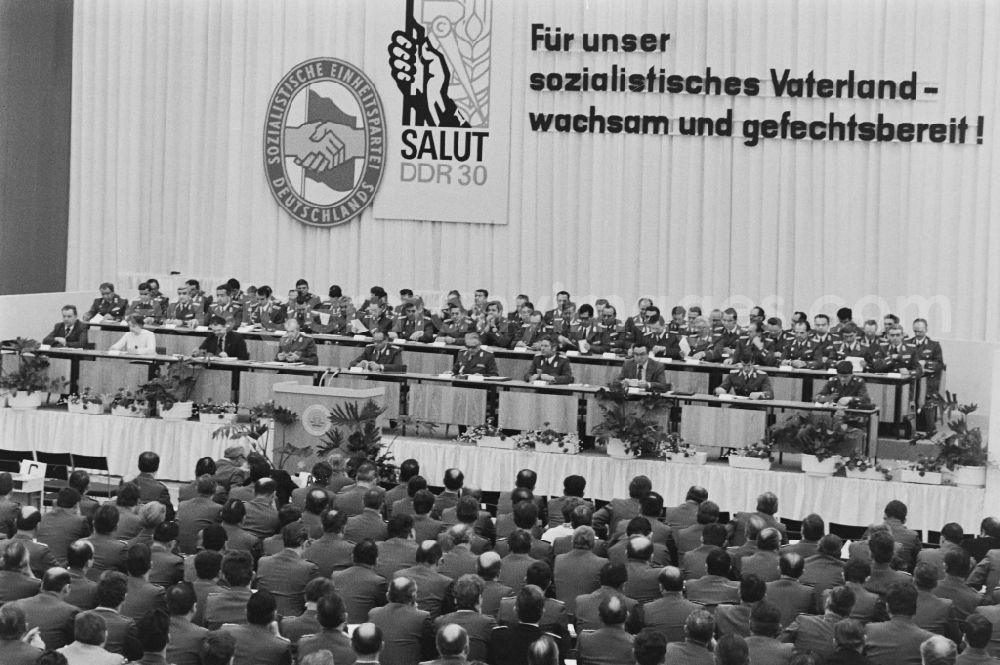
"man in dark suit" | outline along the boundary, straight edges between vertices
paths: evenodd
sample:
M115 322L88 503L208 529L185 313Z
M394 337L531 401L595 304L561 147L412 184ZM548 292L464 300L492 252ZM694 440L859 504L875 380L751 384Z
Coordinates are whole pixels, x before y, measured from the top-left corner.
M169 641L166 652L167 661L173 665L200 665L200 651L205 638L209 632L206 628L196 625L192 621L195 614L196 594L190 584L182 583L170 587L166 594L167 609L170 615L169 632Z
M357 470L354 484L343 487L335 496L334 507L340 512L344 512L348 517L360 514L364 508L364 498L370 489L384 494L385 490L381 489L377 484L378 480L376 468L373 464L367 462L360 465Z
M175 512L168 488L156 478L160 463L159 455L149 450L140 454L138 461L138 467L139 473L131 482L139 488L139 500L143 503L157 501L161 503L167 508L166 521L172 521L175 516Z
M864 655L865 649L865 625L860 621L853 619L839 621L834 628L834 635L835 649L824 662L828 665L876 665L874 661L870 660Z
M551 384L562 385L574 383L569 361L556 355L556 345L550 338L542 338L538 345L539 354L533 358L530 368L524 375L524 380L528 382L541 381Z
M354 545L353 556L353 565L346 569L333 572L331 576L335 589L342 599L347 611L349 623L360 623L367 620L371 610L386 603L387 580L374 570L378 556L378 547L372 540L364 540Z
M488 551L479 556L477 567L477 573L483 581L483 589L481 599L481 612L485 615L495 618L499 617L499 610L502 599L514 595L513 589L498 580L502 564L501 556L492 551Z
M122 570L127 547L126 542L116 539L113 535L118 525L120 516L117 506L110 504L104 504L96 511L94 519L94 533L86 539L90 544L93 551L92 563L87 572L89 578L96 581L105 570Z
M151 550L151 568L148 574L149 581L158 586L165 588L169 587L183 580L184 572L184 558L175 552L178 535L178 526L176 522L163 522L154 529Z
M439 571L451 579L456 580L464 574L476 574L478 563L478 555L472 552L470 544L470 538L473 533L473 528L467 524L456 524L449 529L445 535L450 545L448 551L443 554L439 567Z
M876 663L892 663L900 665L917 665L921 662L920 645L934 634L917 626L913 620L917 607L918 592L912 582L902 581L891 584L884 594L890 621L868 623L866 630L867 654Z
M701 503L708 499L708 493L705 488L698 486L691 486L688 490L684 502L677 506L666 509L664 518L664 522L674 530L680 529L695 524L698 507Z
M0 475L0 535L4 538L8 538L15 532L15 520L21 509L21 503L10 496L13 490L13 476L8 472L2 472Z
M284 326L286 334L280 338L275 359L280 362L299 363L307 365L318 365L318 359L315 340L301 333L298 321L293 315L285 320Z
M577 646L578 660L582 663L631 663L634 637L625 631L624 626L628 616L628 611L623 601L614 596L603 599L598 610L602 626L594 631L587 630L580 633Z
M274 597L267 590L260 590L252 595L246 604L246 625L228 625L223 628L236 638L235 663L258 664L291 665L291 643L270 629L271 624L275 621L277 604Z
M778 498L773 492L766 492L757 496L756 511L752 513L737 513L730 525L731 534L730 539L731 545L738 546L744 544L747 539L747 525L751 518L758 518L763 521L763 526L777 529L781 533L781 543L787 543L787 527L774 517L777 512L779 503Z
M357 542L367 538L379 543L386 539L387 531L385 523L382 519L381 511L383 504L384 489L374 488L364 492L364 506L361 513L348 518L344 533L345 537L349 540Z
M71 578L68 570L60 567L54 567L47 570L41 581L41 590L38 595L18 600L14 604L24 612L28 629L38 628L47 649L55 650L73 642L73 621L80 609L66 602L65 599L70 589Z
M658 581L661 592L661 597L643 606L643 627L652 629L664 635L668 642L678 642L684 639L684 628L688 615L702 607L686 599L683 594L684 586L684 576L679 568L668 566L659 570Z
M671 552L672 557L680 561L687 552L697 549L704 544L702 536L705 526L709 524L717 523L719 518L719 507L714 501L706 500L699 504L696 515L695 523L690 526L673 531L668 542L668 548Z
M386 530L386 541L379 543L378 560L375 571L387 579L394 577L397 571L411 566L416 563L417 542L410 537L413 529L413 516L406 514L397 514L389 519Z
M819 540L816 554L806 559L803 572L799 579L800 583L810 586L814 589L814 611L819 612L824 608L823 592L844 583L844 563L840 558L843 542L840 537L833 534L827 534Z
M224 593L225 589L220 584L220 576L223 556L219 551L206 549L194 556L194 579L190 583L196 596L195 612L191 622L201 626L205 625L205 615L208 604L208 598L213 594ZM208 531L221 530L221 527L210 527Z
M64 599L67 602L82 610L93 609L96 605L96 595L97 583L87 578L85 573L91 564L93 557L93 549L88 540L79 540L69 545L67 552L67 565L71 580L70 589Z
M479 332L471 331L465 334L464 339L466 349L457 353L453 366L453 374L474 374L486 376L498 376L496 361L492 353L482 350Z
M683 663L687 665L714 665L715 661L710 646L713 640L715 631L715 624L712 614L705 610L696 610L689 615L685 622L685 637L683 641L668 643L665 662L670 663Z
M483 585L482 580L474 575L463 575L457 579L454 588L456 608L454 612L441 616L434 620L434 632L440 636L440 631L450 624L460 625L467 635L468 647L468 660L485 662L488 655L488 648L493 628L497 625L497 621L492 617L482 614L479 610ZM439 644L438 649L441 656L448 656L441 649Z
M948 551L944 558L945 578L939 582L933 591L934 595L952 601L957 617L960 621L976 610L979 605L983 603L983 598L980 594L965 583L969 573L969 563L970 559L964 549Z
M624 586L623 591L627 596L642 604L652 601L660 597L660 591L658 577L660 568L654 567L651 561L654 550L654 543L645 535L635 535L628 539L626 548L627 552L626 568L628 576L628 580Z
M300 660L318 651L325 650L331 652L337 665L353 665L355 657L351 644L351 640L346 633L348 618L344 604L340 596L335 592L330 592L319 597L316 604L316 617L321 629L313 634L305 635L298 641L297 654Z
M243 336L237 332L229 330L225 318L218 316L213 316L209 321L210 332L198 348L197 352L210 357L229 358L241 360L249 360L249 353Z
M664 365L649 358L649 351L643 346L634 346L633 351L633 357L625 361L618 378L626 387L656 392L664 392L670 389L670 385L666 378Z
M733 565L728 553L722 550L717 550L708 555L706 562L707 574L699 579L688 581L686 585L687 596L691 601L706 605L714 605L730 603L736 603L740 601L740 588L728 578Z
M371 332L373 343L365 347L361 354L349 363L349 367L360 367L367 371L400 373L406 371L406 366L403 360L403 354L400 348L389 344L387 334L379 328Z
M780 631L780 609L768 600L761 600L751 610L749 620L750 634L746 639L751 663L767 663L771 665L785 665L790 663L795 648L792 644L782 643L776 638Z
M373 609L367 619L380 629L383 635L383 648L380 654L379 662L383 665L411 665L422 660L423 646L429 638L431 616L428 612L417 608L418 583L405 576L397 576L389 585L387 597L388 602L385 606Z
M260 539L268 538L276 533L280 526L280 521L274 498L277 486L274 480L268 477L257 479L254 484L254 498L244 504L246 514L242 523L242 528L247 532Z
M309 538L305 528L300 524L291 523L283 528L282 535L284 549L274 555L261 558L258 564L257 580L258 588L270 591L277 603L279 615L287 616L299 616L305 609L304 591L308 582L319 575L318 566L302 558L303 547Z
M77 540L87 537L92 532L87 519L79 514L78 507L80 495L76 490L66 486L58 492L56 506L49 512L42 516L38 526L36 538L39 542L46 544L59 566L66 566L66 555L69 545Z
M780 554L779 565L780 578L776 580L767 582L766 598L778 607L781 613L780 621L782 629L787 626L800 614L813 612L815 606L814 589L800 583L799 579L803 573L805 560L800 555L793 553Z
M143 543L135 543L128 548L126 556L125 566L128 574L126 598L120 610L121 614L136 621L149 611L160 609L165 609L165 598L164 589L149 582L148 577L151 566L151 552L149 546Z
M99 288L101 296L94 300L90 308L84 315L84 319L88 322L96 316L101 315L103 320L112 321L121 320L124 316L125 311L128 306L128 301L116 294L114 285L106 282L101 284Z
M252 594L250 587L253 577L253 559L248 552L240 550L227 552L223 559L221 568L223 580L228 586L218 593L210 593L206 599L204 615L204 626L214 631L226 623L237 623L241 624L246 622L246 604Z
M98 583L97 594L97 607L92 611L104 620L106 627L106 639L103 647L110 652L123 655L127 660L137 660L142 657L143 651L135 621L121 613L128 589L128 580L124 574L117 572L108 572L102 576Z
M600 587L591 593L577 596L575 600L575 627L578 634L584 630L595 630L600 628L599 606L604 599L610 596L616 596L624 601L630 615L630 624L639 622L639 616L633 611L639 605L633 600L625 595L622 590L628 578L627 570L623 564L606 563L600 573Z
M796 649L811 651L826 658L837 649L834 637L836 624L841 621L849 618L854 604L855 596L852 590L844 586L833 588L826 598L825 611L823 615L814 615L810 613L799 614L783 631L779 637L781 641L793 644Z
M41 518L41 514L35 507L25 506L20 511L15 520L15 532L13 538L7 541L0 541L0 548L15 543L23 544L28 553L30 569L35 576L40 578L48 568L58 565L55 558L47 545L37 540L37 531Z
M641 514L641 500L647 496L653 488L649 477L641 475L633 477L629 484L629 498L612 498L610 502L595 512L593 516L593 526L596 531L603 533L602 528L609 533L614 533L620 521L626 521Z
M180 503L177 513L178 535L178 547L183 554L193 554L197 552L198 542L201 533L207 526L221 523L221 507L214 499L217 488L217 484L211 475L202 475L196 482L197 496L186 501Z
M853 375L853 365L847 360L836 363L837 375L827 381L815 397L815 401L821 403L832 403L842 407L869 408L873 405L868 394L864 379Z
M872 560L870 576L864 586L870 591L884 597L890 586L896 582L910 582L910 575L904 571L895 570L892 566L895 550L894 543L890 535L884 532L876 532L870 538L868 542Z
M722 384L715 389L716 395L724 395L728 394L745 397L755 400L773 399L773 391L770 380L766 373L759 371L755 365L749 364L741 364L739 369L729 373L723 380Z
M559 646L560 642L559 636L547 633L538 625L544 609L544 596L542 590L533 585L525 585L518 594L515 602L518 624L511 626L496 626L491 635L487 661L493 665L527 665L529 661L528 656L528 647L542 635L549 635ZM561 654L558 662L562 662Z
M739 584L739 592L740 600L739 604L721 604L715 609L716 631L717 635L722 636L733 634L748 638L750 631L750 614L753 609L764 597L766 593L766 583L751 572L743 575Z
M573 531L571 551L555 556L554 577L557 599L565 603L567 610L571 613L575 612L575 600L579 596L588 594L600 588L600 574L607 560L594 554L595 534L591 526L579 526Z
M416 542L421 543L426 540L436 540L444 527L442 522L431 517L431 512L436 500L435 495L428 490L424 489L417 492L413 497L413 528Z
M717 523L705 524L701 532L701 545L693 550L689 550L679 557L679 566L687 580L698 579L707 574L706 559L713 551L724 549L727 535L725 526Z
M55 347L78 348L85 348L88 343L88 336L87 327L78 318L77 308L73 305L67 305L62 308L62 322L55 325L52 331L44 337L42 343Z
M324 596L336 593L332 580L324 577L316 577L308 582L304 591L305 609L301 615L289 617L282 617L280 625L280 631L282 635L291 641L293 645L297 645L302 637L320 632L322 627L318 620L317 602Z
M317 540L305 551L304 559L317 565L321 576L328 577L335 571L349 568L352 564L352 557L354 544L344 538L343 531L348 517L344 513L334 510L327 510L321 518L324 531L322 537Z
M423 541L418 547L416 555L416 565L397 571L396 577L405 577L413 581L417 586L416 604L420 609L429 613L432 619L441 614L441 607L452 579L438 572L438 566L442 556L440 545L435 541Z
M957 642L961 641L961 634L958 627L957 616L952 601L936 596L933 592L938 583L937 570L933 565L921 561L914 569L913 580L918 592L917 611L914 617L914 623L919 627Z

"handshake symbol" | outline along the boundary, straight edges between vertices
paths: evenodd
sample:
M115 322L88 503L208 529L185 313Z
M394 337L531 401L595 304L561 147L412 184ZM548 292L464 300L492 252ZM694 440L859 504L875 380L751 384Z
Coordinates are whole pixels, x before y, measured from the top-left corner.
M363 129L355 129L349 126L328 121L314 121L297 127L286 127L284 134L285 155L294 159L295 164L309 170L320 172L331 170L355 158L362 158L365 153L365 133Z

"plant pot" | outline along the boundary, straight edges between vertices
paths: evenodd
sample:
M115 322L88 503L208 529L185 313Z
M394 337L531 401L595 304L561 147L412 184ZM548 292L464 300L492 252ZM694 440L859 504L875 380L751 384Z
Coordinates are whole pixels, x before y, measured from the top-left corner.
M30 393L23 391L9 393L8 400L8 404L12 409L27 410L38 409L42 402L42 397L43 393L36 391Z
M535 451L537 452L553 454L578 454L579 450L578 446L565 445L565 447L560 448L558 444L554 443L550 444L540 444L535 445Z
M117 406L113 406L111 410L112 415L121 417L140 418L144 418L148 416L148 409L140 409L134 410L129 407Z
M502 439L498 436L487 436L479 439L476 444L479 447L493 448L509 450L513 450L517 447L515 439L512 437L506 437Z
M226 425L234 423L237 418L237 414L233 413L202 413L198 415L199 422L222 425Z
M879 471L874 468L868 468L863 471L856 469L845 468L845 474L847 478L861 479L879 481L885 481L885 477L882 472Z
M956 465L951 474L951 480L955 485L965 487L985 487L986 481L986 466L972 466Z
M700 465L706 464L708 456L706 452L695 452L687 457L681 453L668 453L665 457L666 461L675 464Z
M730 455L728 459L730 467L747 469L760 470L766 471L771 469L772 461L768 458L764 458Z
M625 441L617 438L609 438L606 445L607 456L616 459L624 459L628 460L637 458L639 455L627 450Z
M68 412L71 413L85 415L102 415L104 411L104 405L101 403L83 402L79 402L75 404L72 403L68 404Z
M186 402L175 402L169 409L161 405L159 411L160 418L171 420L186 420L192 418L194 402L188 401Z
M935 485L941 485L943 481L943 474L939 472L925 472L922 477L918 471L910 469L902 469L900 472L900 480L909 483Z
M842 458L836 455L822 460L819 460L815 455L803 454L801 457L801 467L803 472L807 475L815 477L828 477L833 475L837 469L837 464L841 462Z

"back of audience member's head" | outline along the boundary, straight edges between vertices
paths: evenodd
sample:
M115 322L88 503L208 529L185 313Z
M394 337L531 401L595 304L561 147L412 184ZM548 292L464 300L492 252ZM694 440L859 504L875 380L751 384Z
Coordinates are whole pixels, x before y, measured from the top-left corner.
M521 529L529 530L535 527L538 519L538 509L537 505L530 501L524 501L515 505L513 509L513 519L515 526Z
M843 575L846 582L862 584L867 580L871 573L871 567L869 563L865 561L857 559L850 559L844 566L843 571Z
M435 500L435 495L428 490L424 489L417 492L413 498L413 507L415 515L425 515L429 513L433 507Z
M773 516L777 512L778 506L778 497L772 492L765 492L757 497L757 503L756 508L758 512Z
M67 486L61 489L57 495L56 504L57 507L62 508L71 509L78 505L81 498L80 494L76 489Z
M708 499L708 492L704 487L698 486L691 486L688 490L685 497L685 501L692 501L699 504Z
M103 617L92 611L85 611L77 614L74 620L73 634L75 641L85 644L95 646L103 646L107 635L106 623Z
M447 531L448 537L454 546L465 544L468 544L473 533L471 525L460 523L451 526Z
M777 551L781 543L781 534L777 529L769 527L764 529L758 534L757 543L758 549L762 551Z
M537 473L531 469L522 469L518 471L515 480L515 487L526 488L533 491L535 488L537 480Z
M245 587L250 584L253 578L253 560L249 552L241 550L234 550L225 554L222 561L221 571L223 577L230 587Z
M127 482L120 485L116 499L116 505L126 508L132 508L139 504L140 496L140 491L137 485L131 482Z
M440 655L445 658L461 656L468 651L469 643L467 631L460 625L453 623L449 623L438 629L435 636L435 645Z
M234 526L240 524L245 517L246 511L243 501L236 499L228 499L223 506L221 513L221 518L223 522Z
M387 594L387 598L389 602L407 605L411 605L415 603L417 588L416 583L410 578L403 576L399 576L394 578L389 582Z
M741 576L740 587L740 594L741 600L745 603L756 603L763 599L767 589L766 584L763 579L752 573L748 573Z
M413 528L413 519L411 515L403 513L398 513L392 515L387 524L387 538L399 538L404 540L408 538Z
M164 609L155 609L147 612L136 621L137 632L144 651L148 653L154 653L162 651L166 648L169 641L169 635L170 617Z
M916 563L913 572L913 581L918 590L931 591L938 585L938 571L937 567L924 561Z
M342 533L346 525L347 519L347 515L342 511L338 511L331 509L324 512L321 518L321 521L324 533L338 534Z
M889 564L892 560L895 549L895 543L892 537L888 534L879 532L872 535L868 542L869 548L873 562L881 564Z
M895 519L905 523L908 512L906 504L898 500L891 500L886 506L884 512L885 517L889 519Z
M933 635L920 643L920 653L922 660L922 665L954 665L958 654L956 644L950 639L941 635Z
M479 518L479 503L473 496L463 496L458 501L455 507L456 513L456 518L460 523L467 524L473 524Z
M286 526L300 521L302 514L302 509L292 503L288 503L281 507L278 511L279 530ZM316 490L324 494L324 500L327 494L322 490ZM308 505L309 498L307 495L306 501Z
M365 656L374 657L382 649L383 637L381 629L376 625L372 623L361 623L354 631L351 637L351 643L354 653L358 656Z
M510 496L512 511L518 504L526 502L533 502L534 496L531 490L525 487L517 487L511 492Z
M308 533L306 527L302 524L298 522L293 522L284 526L281 530L281 535L282 543L285 548L294 549L298 548L308 541Z
M314 488L307 493L304 506L305 511L316 515L320 515L328 508L330 501L330 497L326 490L318 488ZM286 507L293 504L286 504Z
M212 476L217 472L217 466L215 461L211 456L207 456L198 459L195 466L195 478L200 478L205 475Z
M944 561L945 571L947 575L960 577L964 580L969 575L970 569L970 563L968 553L963 550L958 549L954 549L947 552L944 557Z
M817 546L818 553L828 556L835 557L839 557L843 547L843 540L838 536L834 534L827 534L821 537Z
M250 596L246 605L246 618L248 624L259 626L267 626L274 620L277 607L276 599L270 592L264 589L260 589Z
M781 575L797 579L801 576L804 568L805 560L802 556L794 552L788 552L781 554L779 560L779 568Z
M949 522L942 527L941 534L941 538L955 544L961 544L964 538L964 530L960 524L953 522Z
M116 571L105 571L98 580L96 590L96 606L116 609L124 602L128 587L128 582L125 575Z
M9 541L2 554L2 564L4 570L13 571L21 571L28 561L28 551L24 544L19 540Z
M713 615L709 612L705 610L695 610L689 614L685 622L685 634L688 639L706 644L712 640L715 630L715 621Z
M166 545L177 540L179 536L179 526L177 522L172 521L170 522L161 522L155 529L153 535L153 541L157 543Z
M761 531L767 528L767 524L761 516L757 515L751 515L746 523L746 539L756 541L759 537Z
M194 565L197 578L203 580L215 580L219 576L222 566L223 556L220 551L208 550L204 550L195 554Z
M27 630L26 621L26 617L23 610L15 604L9 603L0 608L0 640L9 641L19 640L24 635Z
M644 498L652 489L652 484L649 478L643 475L636 476L630 481L628 489L629 497L633 499L640 500Z
M329 462L321 460L316 462L311 469L311 475L315 484L322 486L326 486L333 474L333 468ZM401 475L402 473L402 465L401 467ZM408 462L413 460L407 460ZM405 481L405 478L401 479Z
M633 655L636 665L659 665L664 662L666 651L667 642L664 634L652 628L644 628L635 638L633 642Z
M78 469L69 474L67 483L69 487L78 491L81 495L85 494L90 484L90 475L84 470ZM3 495L2 491L0 491L0 495ZM5 474L9 477L11 475Z
M333 629L339 627L347 621L347 610L342 598L338 593L331 591L320 596L317 600L317 620L322 627L328 629Z
M356 475L356 481L370 483L375 481L377 477L377 470L374 464L368 462L364 462L358 467Z
M992 632L992 623L984 616L978 613L972 613L967 617L962 626L964 638L969 647L980 649L985 649L991 640Z
M701 538L703 544L721 548L725 546L728 535L725 525L717 523L710 523L703 526Z
M638 535L629 538L626 544L626 555L628 559L633 559L647 562L651 560L654 550L653 542L646 536Z
M71 543L67 549L67 564L70 569L83 569L93 560L94 552L93 545L87 540L81 539Z
M808 541L818 541L825 535L825 523L822 517L812 512L803 519L801 528L802 538Z
M317 602L322 596L335 591L334 585L329 578L322 577L318 577L309 581L305 587L303 593L304 598L307 603L312 602Z
M508 544L511 552L517 554L526 554L531 551L532 537L528 531L518 528L513 531L508 537Z
M637 516L630 519L626 525L626 536L640 535L647 536L651 534L652 530L650 522L646 517L641 516Z
M710 552L707 556L705 562L707 573L714 576L728 577L732 566L732 560L730 555L725 550L719 549Z
M411 478L419 474L420 472L420 468L418 460L412 458L408 458L399 465L399 483L406 483Z
M823 657L818 655L811 651L799 651L797 652L793 652L791 659L788 663L788 665L824 665Z
M886 605L890 615L895 616L911 617L916 613L918 593L916 588L912 582L906 581L899 581L891 584L885 594Z
M51 592L60 592L71 583L72 578L68 570L62 567L54 566L47 569L42 577L41 584L41 590Z
M743 637L735 634L727 634L720 638L716 645L715 651L716 661L716 665L750 665L748 645Z
M204 528L201 533L201 545L202 549L220 552L225 549L228 539L228 534L225 529L219 524L213 524Z
M658 582L662 590L666 592L679 592L683 591L684 585L684 574L680 569L674 566L669 565L662 568L658 576Z
M546 592L552 584L553 580L553 572L551 567L546 561L534 561L528 568L525 574L525 583L534 585Z
M714 502L707 500L699 504L696 516L696 522L703 525L718 522L719 516L719 506Z
M626 605L622 598L613 594L605 597L598 606L598 614L603 625L612 626L625 623L628 614Z
M185 616L193 610L197 600L196 594L191 584L186 582L180 582L168 588L165 593L166 607L170 615L175 616Z
M575 529L580 526L588 526L592 525L593 515L593 509L589 504L584 503L574 506L570 515L570 526Z
M352 552L352 559L354 564L359 565L372 566L376 565L378 557L378 547L374 540L370 538L364 538L355 545Z
M201 665L229 665L233 658L236 646L236 639L231 633L219 630L208 633L203 640L199 654Z
M663 511L664 499L659 493L651 491L640 502L640 512L642 516L658 519Z
M136 577L142 576L149 572L151 565L151 551L148 545L144 543L134 543L128 547L126 552L125 563L126 572L131 576Z
M457 579L454 584L454 593L457 610L472 610L476 609L479 603L483 589L483 579L477 575L469 574L464 574Z
M752 634L759 635L772 638L776 637L781 630L781 613L778 607L773 603L763 599L754 605L750 613L750 629Z
M477 572L479 576L485 580L494 580L498 577L502 564L502 559L495 551L487 551L479 556L477 562Z
M408 479L406 484L407 490L407 496L413 499L418 492L422 490L427 490L428 486L426 479L418 474Z
M593 528L589 526L579 526L574 529L571 539L573 549L589 550L593 550L596 540L596 535Z
M416 553L416 562L429 565L435 565L440 561L442 554L441 546L435 541L426 540L419 544Z
M544 634L528 645L527 656L527 665L558 665L560 661L558 648L554 639L548 634Z
M166 517L166 509L165 505L156 501L142 504L137 513L140 519L142 528L147 529L155 529L159 524L163 523Z
M515 607L518 620L523 623L533 623L537 624L541 618L545 602L544 594L536 585L525 584L515 598Z
M267 477L258 478L254 483L254 492L256 496L265 496L274 494L277 489L277 484L274 479Z
M210 497L214 495L217 488L217 484L212 475L208 474L204 474L197 477L196 490L199 495L203 497Z
M15 528L19 531L34 531L37 527L41 518L41 514L39 510L31 506L23 506L16 515L15 520Z
M603 565L599 573L599 580L601 585L616 589L620 589L624 585L628 578L627 569L624 563L615 563L609 562Z
M155 473L158 471L160 463L160 456L154 452L146 451L139 454L137 466L140 473Z
M452 492L456 492L463 488L464 482L464 474L460 469L454 468L450 468L446 470L443 479L444 488Z
M374 488L365 492L363 499L363 504L364 508L378 511L382 506L384 493L379 489Z
M586 479L580 475L570 475L565 478L563 482L563 490L564 496L569 496L583 498L586 485Z
M858 620L846 618L837 622L834 627L834 640L837 647L855 650L860 650L863 646L865 642L865 626Z
M828 592L826 604L827 609L845 618L849 617L857 597L851 588L844 586L839 586L832 589Z

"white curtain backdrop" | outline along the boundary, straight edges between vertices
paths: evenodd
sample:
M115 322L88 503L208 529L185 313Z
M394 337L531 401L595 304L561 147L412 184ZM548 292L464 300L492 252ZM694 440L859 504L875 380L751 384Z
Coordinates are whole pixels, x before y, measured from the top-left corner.
M484 286L508 299L522 290L546 305L559 287L572 291L579 301L607 296L629 307L639 295L653 294L664 307L682 301L720 307L732 296L743 312L755 301L786 316L794 309L831 312L846 303L867 319L884 310L932 318L932 335L969 340L994 339L1000 330L1000 279L994 257L1000 249L997 114L1000 61L1000 4L992 0L719 0L695 2L680 0L496 0L517 2L513 45L494 45L495 56L513 58L509 221L504 226L373 219L371 208L356 221L331 229L307 227L291 219L273 202L263 175L261 148L265 108L274 86L290 67L313 56L341 57L371 72L388 64L366 56L366 23L379 11L400 11L401 0L78 0L75 6L70 226L67 289L91 289L104 280L178 272L212 283L236 275L246 284L270 283L281 294L303 275L322 293L333 282L358 295L374 284L429 293ZM798 119L822 119L830 112L868 119L883 111L889 120L946 121L952 116L986 117L983 145L877 144L769 140L751 149L738 138L535 133L528 126L528 111L585 112L593 103L601 113L721 114L732 107L737 118L779 117L786 108ZM921 87L936 84L941 92L915 101L800 100L692 95L533 92L528 88L528 73L609 68L616 62L637 73L655 65L676 72L760 77L766 91L769 67L838 78L853 68L860 77L906 78L916 69ZM666 54L557 54L530 52L532 21L574 32L671 32L671 46Z

